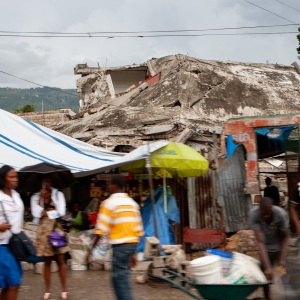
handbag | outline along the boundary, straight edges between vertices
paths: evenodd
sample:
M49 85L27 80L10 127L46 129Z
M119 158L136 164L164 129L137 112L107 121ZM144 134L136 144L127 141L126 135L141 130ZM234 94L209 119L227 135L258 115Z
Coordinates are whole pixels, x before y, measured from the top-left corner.
M56 221L52 232L48 235L49 241L52 247L57 248L63 247L68 245L68 244L65 233L62 230L56 229L58 223L60 223L60 219L56 219Z
M49 235L49 241L52 246L52 247L57 248L63 247L68 245L68 243L65 234L62 234L56 231L54 231L50 234Z
M20 261L26 261L27 258L31 256L35 256L36 254L36 249L32 242L22 230L20 233L14 233L11 231L12 235L9 241L8 245L9 249L16 259ZM9 221L4 209L4 207L2 201L0 201L2 207L3 213L7 223L9 223Z

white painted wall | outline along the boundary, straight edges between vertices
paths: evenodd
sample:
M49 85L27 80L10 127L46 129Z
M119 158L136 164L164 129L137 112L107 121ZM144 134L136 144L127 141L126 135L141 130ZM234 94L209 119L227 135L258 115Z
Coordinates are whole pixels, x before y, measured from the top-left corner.
M144 81L146 79L147 71L146 71L145 71L123 70L125 71L121 71L109 72L109 73L111 77L115 92L117 94L124 92L131 86L134 85L138 85L140 81Z

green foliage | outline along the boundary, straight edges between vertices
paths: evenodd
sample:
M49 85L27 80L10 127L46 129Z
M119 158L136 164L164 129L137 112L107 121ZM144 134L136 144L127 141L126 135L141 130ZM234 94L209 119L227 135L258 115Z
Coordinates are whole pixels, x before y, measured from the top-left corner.
M17 109L16 108L15 113L21 113L34 112L35 110L34 105L27 105L29 104L26 105L23 107L19 109Z
M74 89L62 89L61 91L67 92L71 94L62 93L58 91L53 90L46 87L41 88L20 89L14 88L0 88L0 108L6 110L10 112L15 112L24 108L28 105L34 107L34 111L38 112L44 110L55 110L63 108L71 108L74 112L78 112L79 108L79 96L77 96L77 91ZM43 107L41 106L43 101Z
M297 37L299 43L299 47L297 48L296 49L298 54L300 54L300 34L298 34ZM300 31L300 26L298 29L299 33Z

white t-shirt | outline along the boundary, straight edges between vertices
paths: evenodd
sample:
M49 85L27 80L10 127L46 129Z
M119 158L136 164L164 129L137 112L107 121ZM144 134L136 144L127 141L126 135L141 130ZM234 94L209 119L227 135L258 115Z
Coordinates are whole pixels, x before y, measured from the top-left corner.
M49 219L55 219L64 216L66 213L66 203L65 198L62 192L58 191L57 189L51 188L51 198L53 201L55 206L55 210L49 211L47 213ZM31 212L33 216L33 222L38 223L40 218L41 218L44 207L39 205L40 193L35 193L31 198Z
M4 193L0 189L0 200L2 202L8 221L11 225L11 230L7 230L4 232L0 232L0 244L8 244L10 238L12 234L11 231L14 233L18 233L22 231L24 220L24 205L21 199L19 194L15 191L11 189L11 197ZM0 224L7 223L2 209L2 205L0 205Z

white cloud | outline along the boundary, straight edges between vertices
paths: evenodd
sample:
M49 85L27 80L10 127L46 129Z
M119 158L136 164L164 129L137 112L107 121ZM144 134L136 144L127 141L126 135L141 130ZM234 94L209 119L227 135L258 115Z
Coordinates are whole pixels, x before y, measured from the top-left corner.
M76 78L73 73L73 69L76 64L86 62L91 66L102 65L115 66L143 62L150 58L179 53L186 54L204 59L258 62L265 62L289 64L298 59L295 47L297 47L296 35L228 36L144 38L116 38L112 39L98 38L36 38L0 37L0 69L35 82L50 86L56 86L64 88L75 88L75 82ZM132 0L113 0L107 1L91 0L83 2L78 0L46 0L42 1L34 0L20 1L12 0L1 4L0 16L2 25L0 30L27 31L91 32L96 31L128 31L194 29L282 24L287 22L242 0L163 0L144 1ZM297 21L297 12L273 0L260 1L256 0L250 1L292 20ZM0 86L23 87L28 87L32 85L0 73ZM275 32L284 31L295 31L296 27L278 28L255 29L251 31ZM285 3L296 6L294 2L290 0Z

